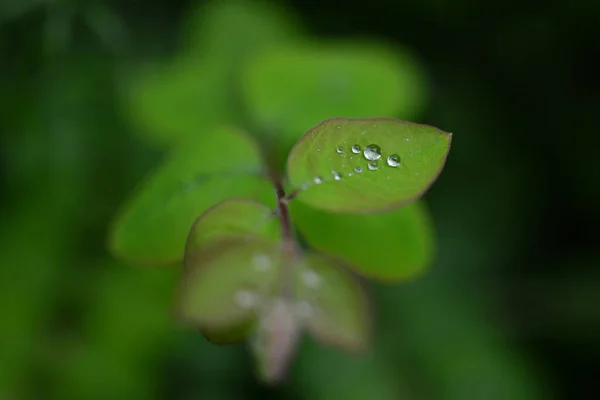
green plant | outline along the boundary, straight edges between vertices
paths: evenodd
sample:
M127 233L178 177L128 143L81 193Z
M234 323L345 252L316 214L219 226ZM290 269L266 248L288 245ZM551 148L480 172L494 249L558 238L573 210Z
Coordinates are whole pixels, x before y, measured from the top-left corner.
M369 325L367 300L359 281L346 271L352 271L372 279L391 280L413 276L425 267L430 252L427 222L419 204L411 204L425 192L442 170L451 143L451 135L431 127L387 118L331 118L310 129L291 150L287 159L287 179L264 162L258 146L238 130L223 128L187 141L140 190L120 218L111 240L114 253L143 262L184 263L177 311L184 321L199 328L210 341L221 344L234 342L251 336L263 379L273 381L281 378L301 330L306 329L318 339L349 350L360 350L367 346ZM378 228L383 221L397 223L395 232ZM308 246L301 246L296 237L295 227L303 234Z
M354 274L384 282L411 278L425 269L431 259L434 246L428 213L419 199L440 174L450 147L451 135L432 127L388 118L361 118L365 115L415 115L422 105L426 93L423 75L407 52L376 42L311 43L286 30L294 24L277 22L269 9L245 8L244 2L231 2L212 10L206 18L228 26L260 25L256 38L240 47L236 41L245 35L227 35L215 28L197 40L206 52L189 51L158 75L141 75L128 94L130 115L142 132L148 133L152 142L173 147L167 161L139 187L117 218L110 240L112 253L138 263L176 265L182 262L184 266L178 294L177 313L187 323L198 328L212 343L227 344L250 338L263 380L276 381L283 375L301 331L308 330L317 340L354 352L368 347L370 322L368 301L361 283ZM298 133L322 119L300 139ZM345 118L324 118L342 114Z

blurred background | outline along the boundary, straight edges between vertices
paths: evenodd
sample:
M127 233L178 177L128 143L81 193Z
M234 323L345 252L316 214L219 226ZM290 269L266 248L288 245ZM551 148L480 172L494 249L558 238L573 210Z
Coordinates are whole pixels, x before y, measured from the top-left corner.
M600 256L597 245L600 169L595 155L600 144L593 119L600 107L600 1L502 3L422 1L218 1L0 0L0 399L224 399L269 397L297 399L582 399L594 389L600 353ZM236 69L266 44L287 35L318 43L333 39L351 42L367 38L397 46L422 78L413 98L395 117L429 124L454 133L453 146L444 172L425 198L435 221L438 250L434 264L424 276L403 285L373 285L378 327L373 353L359 359L308 342L303 343L286 386L272 390L257 383L245 345L222 347L210 346L199 333L181 328L170 313L178 269L143 269L115 260L105 248L109 225L117 209L139 180L165 157L168 132L182 132L224 122L238 122L237 105L227 101ZM191 125L186 123L185 113L199 116Z

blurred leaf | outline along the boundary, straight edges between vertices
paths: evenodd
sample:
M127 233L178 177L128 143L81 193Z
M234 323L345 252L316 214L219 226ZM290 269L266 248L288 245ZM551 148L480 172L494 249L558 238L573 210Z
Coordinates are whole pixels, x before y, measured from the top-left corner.
M237 70L241 62L272 46L284 43L294 39L300 35L301 28L296 20L281 5L272 2L240 0L210 1L190 14L192 15L186 26L185 36L188 41L187 46L188 52L192 54L197 53L201 56L211 60L227 70Z
M169 65L156 69L147 70L138 77L133 77L133 84L128 92L127 105L131 118L142 134L148 136L153 143L167 145L221 124L238 122L242 117L237 99L238 73L247 60L274 45L287 42L297 35L295 24L282 10L270 3L239 1L214 1L192 13L185 36L189 41L186 51Z
M133 83L127 93L127 107L130 117L137 128L154 143L162 145L172 144L190 136L194 136L225 123L234 123L237 118L230 103L230 94L227 87L227 75L222 66L211 62L195 62L186 57L176 60L171 64L159 69L155 68L140 72L138 76L132 78Z
M191 228L186 245L186 256L184 264L185 269L195 268L207 258L204 250L220 240L243 239L251 239L256 238L277 241L279 233L279 220L273 217L273 212L269 207L249 199L229 199L221 202L209 209L199 217ZM209 341L215 344L228 344L236 342L248 336L254 325L254 321L250 320L244 323L225 330L211 327L203 327L202 332ZM272 260L261 254L257 254L252 258L255 268L268 268Z
M253 120L264 130L273 132L284 149L288 150L304 131L316 123L330 117L401 116L405 118L413 118L423 105L426 91L424 78L419 66L411 55L405 51L398 51L376 42L341 42L322 45L293 47L289 46L268 52L252 61L243 74L242 86L245 103Z
M437 178L443 168L450 147L451 135L435 128L386 118L372 119L348 119L335 118L326 120L308 131L293 149L288 158L288 174L291 186L303 188L297 199L316 208L333 212L350 213L373 213L395 209L420 197Z
M251 347L256 359L260 379L269 384L278 383L284 378L297 346L300 333L300 319L292 301L283 297L278 297L266 303L261 311L259 319L251 343Z
M333 214L311 208L300 202L292 201L289 206L292 218L299 230L311 246L319 250L344 260L359 273L370 278L386 280L406 279L422 272L431 260L434 247L430 218L423 204L417 202L386 214L357 215Z
M282 263L279 243L258 238L248 239L240 238L236 239L225 239L214 242L207 248L202 251L202 257L186 258L185 273L182 278L177 309L179 317L188 324L201 328L220 332L234 330L254 319L256 310L276 289L276 281L279 276Z
M136 190L132 197L125 205L115 224L110 241L111 250L117 255L139 263L166 264L182 261L187 235L195 219L204 211L218 202L230 197L247 197L254 198L268 204L273 204L275 196L270 182L262 173L262 161L255 144L238 130L230 128L222 128L192 137L175 150L169 159Z
M202 257L202 248L219 239L248 238L259 237L276 241L279 233L279 220L274 217L273 210L265 205L250 199L227 199L206 210L195 222L190 231L186 246L186 257L198 254Z
M370 324L368 312L367 297L359 283L353 276L343 270L330 259L316 253L312 253L304 257L296 269L296 276L295 297L297 301L298 312L304 319L303 323L320 341L352 351L364 350L368 345Z

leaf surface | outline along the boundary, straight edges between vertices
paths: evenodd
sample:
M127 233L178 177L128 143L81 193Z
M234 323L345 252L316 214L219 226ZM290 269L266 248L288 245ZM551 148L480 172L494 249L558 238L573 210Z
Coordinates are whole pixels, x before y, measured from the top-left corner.
M290 206L291 216L298 229L310 246L344 261L359 274L374 279L390 281L410 278L424 271L432 259L434 248L434 239L429 215L426 208L420 201L385 214L361 215L334 214L312 208L300 202L291 201Z
M408 52L376 42L333 42L317 45L290 46L274 49L252 60L243 74L242 87L245 103L250 115L262 132L273 132L273 137L279 141L287 152L306 130L317 122L333 116L354 117L385 115L401 116L410 119L421 109L426 97L426 81L416 60Z
M273 240L274 242L278 240L280 231L279 221L275 216L272 209L265 205L251 199L238 198L224 200L205 211L194 223L189 233L186 245L186 257L190 257L196 254L202 255L202 248L218 240L240 238L260 238Z
M330 345L334 345L350 351L357 351L362 350L368 346L370 324L368 312L367 297L357 279L344 270L331 259L316 253L308 253L296 268L295 291L297 311L307 329L319 340Z
M331 212L364 214L388 211L409 203L421 197L437 178L443 169L451 142L451 134L432 127L386 118L369 118L361 119L331 118L310 129L294 147L288 157L287 169L290 185L300 189L297 199L314 207Z
M231 128L220 128L206 133L202 133L190 138L173 152L167 161L145 180L124 206L115 224L110 241L110 249L117 255L138 263L149 264L172 264L181 261L183 257L187 235L195 219L207 209L218 202L231 197L246 197L255 199L272 206L275 199L271 182L263 175L261 155L253 142L239 130Z
M236 330L254 319L258 310L277 288L276 283L280 273L282 262L280 246L270 240L237 238L232 240L226 239L213 242L209 247L202 250L202 257L194 257L186 260L186 269L181 282L178 305L178 313L182 320L209 332L221 333Z

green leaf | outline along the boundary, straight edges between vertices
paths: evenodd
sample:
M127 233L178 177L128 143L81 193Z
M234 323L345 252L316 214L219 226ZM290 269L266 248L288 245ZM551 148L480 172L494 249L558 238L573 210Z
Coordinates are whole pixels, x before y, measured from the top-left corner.
M240 63L272 46L277 45L293 40L299 36L301 30L298 23L286 9L275 3L252 0L223 0L210 2L198 8L195 12L190 13L190 18L185 27L184 37L187 41L187 51L192 54L196 53L200 56L217 63L223 68L229 70L238 69Z
M314 209L300 202L291 201L290 208L292 219L310 246L347 262L349 266L362 275L379 280L396 280L410 278L423 271L428 265L433 255L434 241L430 219L426 209L420 201L385 214L357 215L334 214Z
M316 253L309 253L296 268L295 293L299 315L304 317L303 325L319 340L330 345L335 345L350 351L359 351L364 349L368 346L370 323L369 318L367 297L357 279L344 270L331 259Z
M271 182L262 173L262 162L260 154L255 144L239 130L231 128L222 128L191 137L173 152L168 160L139 187L123 208L115 223L110 240L110 248L114 254L138 263L151 264L173 264L182 260L188 233L195 219L207 209L218 202L231 197L250 197L272 206L275 198Z
M194 223L189 233L186 245L186 257L196 254L202 255L201 249L216 240L239 238L253 238L258 237L275 241L279 239L280 228L278 219L274 217L273 210L265 205L250 199L227 199L206 210Z
M210 208L199 217L191 228L186 245L186 252L184 264L185 270L189 268L196 268L201 265L206 257L204 249L209 249L220 241L238 239L258 239L271 241L275 244L279 239L279 220L274 217L273 210L265 205L249 199L227 199ZM244 339L251 333L255 325L254 320L250 319L239 324L223 329L211 327L205 327L200 330L207 340L214 344L224 345L234 343ZM252 261L255 268L268 268L270 264L270 259L263 255L255 255Z
M279 48L265 53L251 62L243 75L242 88L246 106L256 124L266 131L273 131L287 151L307 128L331 116L356 117L383 115L401 116L408 119L414 118L424 104L427 90L425 79L417 62L407 51L392 48L377 42L332 42L326 44Z
M255 319L257 311L277 288L276 284L281 271L282 255L279 243L257 238L249 239L240 238L219 240L202 250L202 257L186 258L185 272L182 278L179 294L178 313L181 319L187 323L205 330L219 333L236 330Z
M227 82L227 74L221 67L209 62L197 61L182 57L169 65L158 68L154 67L145 71L138 71L132 79L132 84L126 94L126 106L130 118L140 133L158 145L169 145L203 131L210 130L221 124L234 122L237 118L231 107L228 91L224 89Z
M245 62L268 48L294 40L298 33L297 24L280 8L270 3L235 1L212 1L189 13L190 17L182 36L187 42L183 54L178 55L170 64L136 73L132 78L133 84L127 92L127 108L131 119L140 133L158 145L169 145L191 135L224 123L235 123L241 120L238 92L239 73Z
M452 135L432 127L386 118L369 118L359 119L331 118L309 130L295 146L289 155L287 168L290 185L300 189L297 199L314 207L332 212L345 213L374 213L388 211L409 203L421 197L441 173L449 151Z

